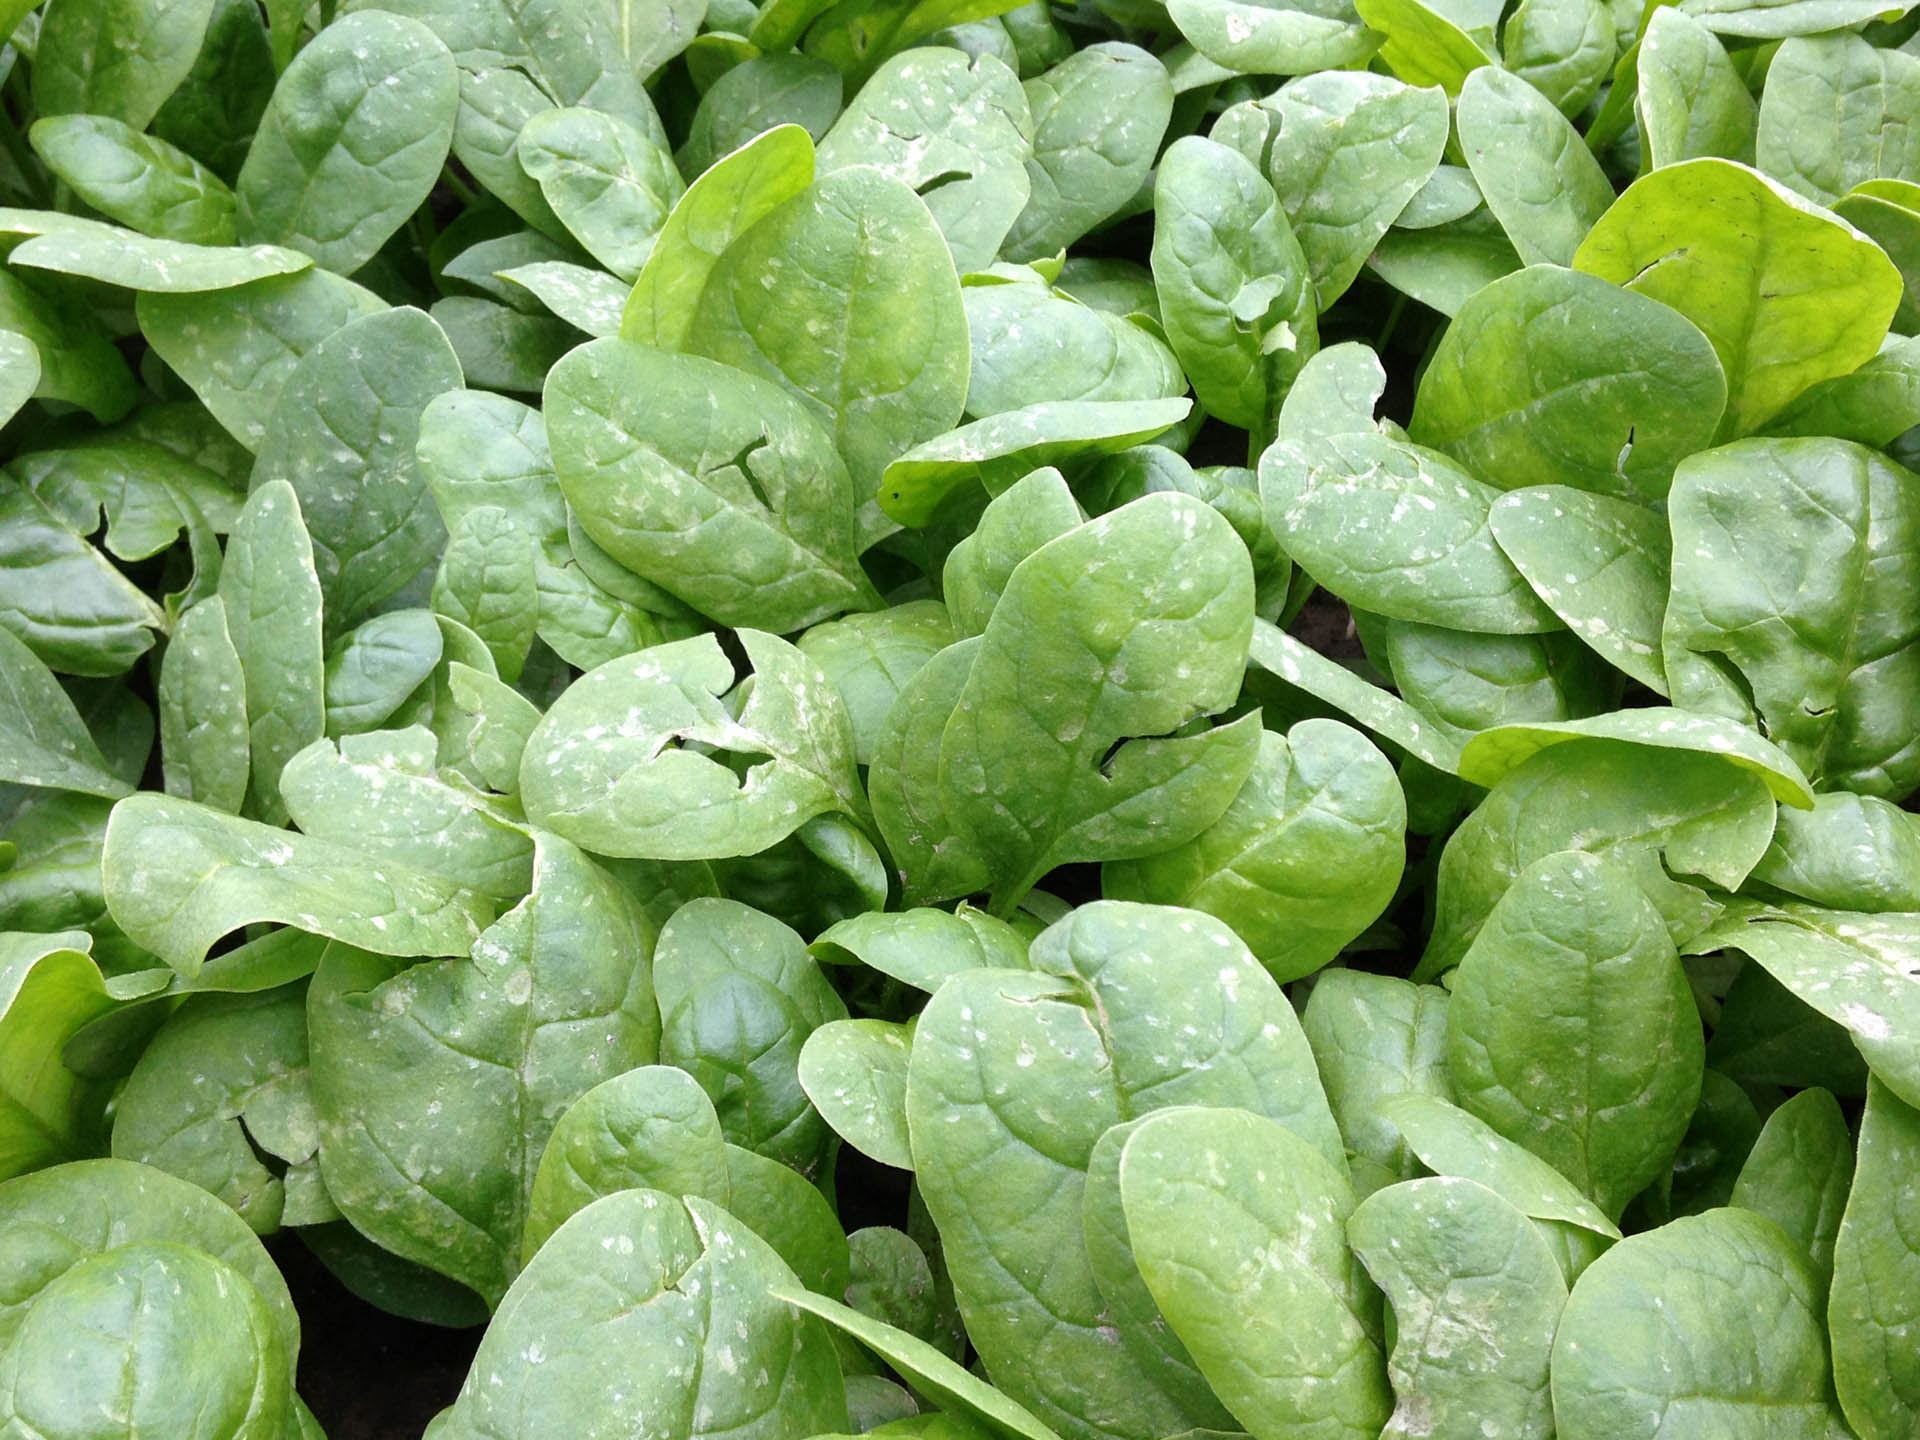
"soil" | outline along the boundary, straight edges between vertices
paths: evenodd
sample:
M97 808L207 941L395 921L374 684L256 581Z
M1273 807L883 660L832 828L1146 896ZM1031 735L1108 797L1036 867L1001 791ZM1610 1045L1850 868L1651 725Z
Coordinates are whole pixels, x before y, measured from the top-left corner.
M269 1249L284 1274L301 1318L303 1341L296 1387L330 1440L417 1440L429 1421L456 1397L482 1333L481 1329L451 1330L406 1320L379 1311L349 1293L296 1237L285 1233L268 1241Z

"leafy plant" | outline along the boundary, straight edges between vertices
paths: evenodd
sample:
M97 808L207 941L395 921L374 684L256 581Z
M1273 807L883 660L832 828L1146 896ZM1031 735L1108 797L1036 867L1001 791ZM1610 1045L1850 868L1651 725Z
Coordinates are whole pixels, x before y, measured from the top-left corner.
M1920 1422L1920 1214L1920 473L1920 40L1888 0L1084 0L355 0L28 0L0 5L0 1434L313 1438L333 1326L308 1328L274 1259L303 1244L364 1309L473 1334L472 1367L426 1435L1110 1440L1911 1436Z

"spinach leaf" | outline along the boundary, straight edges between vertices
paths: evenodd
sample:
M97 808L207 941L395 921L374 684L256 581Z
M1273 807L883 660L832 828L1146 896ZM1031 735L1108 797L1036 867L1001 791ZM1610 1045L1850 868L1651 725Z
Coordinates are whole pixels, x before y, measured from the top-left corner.
M688 349L773 381L789 391L827 428L854 479L857 501L871 497L888 463L911 447L943 433L958 420L966 392L968 346L957 278L947 245L925 202L899 180L862 166L829 174L774 208L725 249L708 278L687 333ZM802 252L819 257L802 275L788 274L787 255ZM895 298L904 293L916 298L904 315Z
M1686 979L1662 919L1625 870L1600 855L1565 852L1545 857L1522 872L1494 906L1455 973L1448 1022L1448 1072L1461 1105L1569 1176L1612 1218L1667 1169L1698 1101L1705 1043Z
M1246 720L1183 737L1159 739L1231 700L1238 687L1252 615L1252 569L1232 528L1209 507L1178 494L1149 495L1046 544L1016 566L984 631L940 737L937 779L942 808L986 862L997 910L1004 913L1053 866L1075 860L1132 858L1190 839L1223 814L1253 764L1256 733ZM1047 688L1034 694L1028 676L1050 676Z
M1379 1306L1345 1242L1345 1224L1354 1206L1345 1180L1292 1131L1246 1110L1177 1107L1152 1116L1133 1133L1120 1160L1120 1185L1136 1260L1155 1299L1223 1401L1255 1433L1275 1436L1306 1428L1334 1436L1376 1435L1390 1408L1390 1392L1379 1349ZM1296 1316L1297 1327L1284 1334L1262 1321L1277 1310Z
M1458 311L1423 375L1409 434L1421 444L1444 451L1501 489L1554 485L1643 502L1664 497L1677 463L1712 443L1725 401L1725 383L1712 347L1692 323L1666 306L1572 270L1538 263L1486 286Z
M1830 1433L1826 1346L1813 1278L1787 1235L1770 1221L1740 1209L1718 1209L1623 1240L1591 1265L1575 1284L1559 1323L1552 1357L1552 1388L1557 1432L1568 1440L1652 1436L1677 1424L1697 1433L1761 1420L1775 1434L1815 1440ZM1657 1336L1657 1351L1645 1345L1648 1336Z
M1803 1090L1782 1104L1767 1119L1735 1182L1730 1203L1769 1217L1801 1245L1822 1291L1831 1289L1836 1241L1854 1174L1853 1138L1840 1108L1830 1092L1816 1087Z
M1393 618L1492 633L1530 634L1561 628L1558 619L1546 608L1494 542L1489 516L1497 492L1446 456L1369 429L1302 439L1282 438L1260 457L1260 485L1270 524L1303 569L1356 605Z
M359 622L414 578L444 543L444 532L414 454L422 410L434 397L461 386L461 367L444 333L427 315L407 308L386 310L350 321L304 354L285 377L249 482L255 491L280 480L292 486L312 543L330 628L336 632Z
M1755 102L1717 36L1681 7L1664 7L1650 16L1638 50L1635 110L1653 168L1698 158L1719 156L1751 165L1755 160L1758 114Z
M235 185L238 235L245 241L290 245L338 274L352 274L366 263L430 193L452 141L460 86L453 58L432 30L403 16L368 10L327 26L282 72Z
M1325 965L1377 918L1397 889L1404 863L1405 800L1388 761L1362 735L1334 721L1305 720L1284 736L1263 730L1252 772L1223 815L1196 838L1143 859L1110 861L1102 868L1102 893L1112 898L1185 906L1212 914L1230 925L1277 981L1293 981Z
M756 673L733 697L737 715L721 699L736 687L733 666L711 634L648 649L589 671L556 701L528 739L520 771L520 789L529 819L599 854L640 858L697 859L754 854L790 834L812 816L840 808L859 815L865 808L854 769L851 727L833 686L799 651L772 636L745 630L740 634ZM745 756L766 756L741 776L686 741Z
M1488 206L1525 264L1571 264L1586 235L1614 201L1614 192L1598 162L1563 115L1540 92L1523 79L1489 64L1470 73L1459 89L1457 123L1461 147Z
M1728 399L1718 438L1731 439L1756 430L1811 384L1849 371L1875 354L1899 299L1899 278L1883 251L1847 226L1750 168L1715 157L1666 165L1637 180L1594 224L1572 258L1573 267L1665 303L1693 322L1713 344L1727 377Z
M1413 1436L1484 1436L1483 1425L1494 1425L1497 1433L1543 1440L1553 1434L1552 1404L1548 1386L1549 1360L1567 1286L1546 1242L1518 1209L1473 1180L1437 1177L1390 1186L1362 1200L1347 1221L1348 1242L1393 1306L1397 1339L1386 1362L1397 1405L1381 1436L1397 1440Z
M98 966L90 956L91 938L80 931L38 935L7 931L0 939L0 1040L6 1041L0 1064L0 1175L7 1179L85 1154L92 1148L98 1121L86 1083L60 1061L63 1050L76 1033L114 1008Z
M961 51L930 47L906 51L878 68L820 142L816 161L823 176L857 163L891 175L922 196L951 249L955 268L962 274L987 268L1030 199L1027 167L1033 156L1032 120L1016 75L991 55L968 59Z
M827 1333L810 1317L798 1316L771 1291L794 1282L791 1271L768 1245L731 1214L703 1199L634 1188L600 1199L573 1217L542 1247L500 1306L453 1408L435 1427L436 1440L539 1436L560 1425L635 1432L655 1416L674 1415L689 1439L779 1440L837 1429L847 1419L844 1387ZM634 1366L634 1355L657 1356L690 1351L688 1364ZM701 1382L707 1375L730 1375L733 1383L712 1389ZM512 1387L489 1385L494 1373L515 1375ZM689 1294L711 1297L698 1307L684 1302Z
M651 985L652 923L614 878L565 841L538 836L531 895L472 941L470 954L421 964L333 944L323 956L308 997L313 1095L318 1118L320 1166L330 1195L357 1228L393 1252L462 1282L496 1307L517 1271L540 1156L560 1115L610 1069L652 1063L660 1034ZM405 1084L378 1082L402 1055Z
M1164 329L1203 406L1225 421L1265 436L1293 377L1318 346L1317 307L1308 261L1272 186L1250 161L1217 142L1189 136L1175 142L1158 168L1154 194L1155 234L1152 257Z
M1830 1309L1835 1384L1849 1424L1862 1436L1890 1435L1911 1424L1920 1401L1912 1355L1897 1343L1899 1330L1913 1310L1916 1278L1915 1252L1906 1230L1912 1202L1905 1188L1920 1140L1920 1116L1885 1086L1871 1083L1859 1138L1859 1159L1832 1251L1833 1281Z
M1056 254L1121 211L1143 186L1168 126L1174 103L1174 87L1161 60L1133 45L1104 40L1074 52L1044 73L1025 81L1023 89L1032 122L1031 154L1025 162L1030 194L999 250L1010 260L1030 262Z
M1759 725L1813 777L1867 793L1903 794L1920 774L1908 735L1884 714L1883 687L1903 685L1920 637L1920 605L1909 597L1901 558L1911 551L1920 479L1861 447L1829 439L1747 441L1688 460L1677 477L1670 515L1675 538L1673 583L1663 635L1665 666L1677 703ZM1761 494L1770 506L1766 535L1794 534L1791 548L1764 537L1747 508Z

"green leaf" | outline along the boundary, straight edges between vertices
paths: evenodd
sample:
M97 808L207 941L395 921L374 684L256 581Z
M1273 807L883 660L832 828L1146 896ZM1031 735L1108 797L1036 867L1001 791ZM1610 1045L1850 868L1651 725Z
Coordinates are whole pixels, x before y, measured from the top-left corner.
M241 167L259 119L269 101L277 72L260 6L241 0L215 0L203 41L189 71L153 119L152 133L192 155L230 185Z
M186 294L226 289L261 279L305 271L312 263L305 255L271 245L209 246L154 238L96 222L75 219L43 230L13 249L9 264L83 278L144 293Z
M433 674L442 659L443 635L431 611L423 609L389 611L364 622L337 641L327 656L324 669L325 733L333 738L380 728Z
M18 1237L35 1236L40 1245L0 1307L0 1351L10 1350L30 1324L36 1324L33 1311L44 1295L75 1267L130 1247L199 1252L224 1265L226 1282L238 1290L234 1272L259 1295L281 1351L290 1388L301 1340L299 1319L280 1272L242 1218L203 1189L154 1168L116 1159L95 1159L60 1165L13 1179L0 1188L0 1201ZM204 1347L222 1326L213 1321L208 1332L165 1351L172 1364L164 1381L151 1381L147 1391L157 1398L184 1393L171 1383L191 1375L196 1344ZM40 1373L56 1375L60 1404L43 1418L64 1422L71 1414L76 1368L65 1354L58 1365ZM76 1332L62 1321L49 1338L70 1348ZM157 1433L183 1433L175 1415L157 1418ZM125 1372L117 1362L104 1367L117 1384ZM125 1390L99 1398L123 1406ZM270 1425L258 1433L276 1437L281 1431ZM203 1397L190 1387L185 1392L199 1402Z
M585 532L616 561L724 624L761 624L787 632L848 609L873 608L874 595L858 563L854 519L858 490L815 416L776 385L711 361L610 338L583 346L554 368L547 386L556 472Z
M1747 954L1804 1003L1847 1029L1879 1080L1910 1104L1920 1097L1920 1047L1915 1046L1912 1016L1920 1005L1920 981L1913 976L1913 958L1920 943L1920 918L1910 914L1869 915L1794 904L1780 907L1751 905L1734 910L1687 948L1703 952L1724 946Z
M770 1291L773 1297L832 1324L880 1354L917 1389L947 1410L971 1418L986 1435L1004 1440L1058 1440L1058 1436L1030 1412L928 1344L923 1339L831 1299L795 1286L779 1286ZM966 1435L956 1435L953 1440L966 1440Z
M1569 1283L1619 1236L1619 1229L1566 1177L1528 1150L1508 1140L1479 1119L1438 1095L1405 1089L1381 1096L1374 1104L1375 1114L1400 1133L1417 1161L1436 1174L1470 1179L1497 1193L1536 1222Z
M580 340L573 328L556 317L524 313L509 306L474 297L455 296L436 301L428 313L446 338L469 385L530 394L538 392L552 364Z
M0 417L0 425L12 419L32 397L39 384L42 371L38 348L31 338L11 330L0 330Z
M902 1026L881 1020L851 1019L830 1022L809 1034L798 1058L799 1081L817 1110L839 1136L876 1161L902 1169L912 1169L905 1100L910 1033Z
M1161 1310L1221 1399L1258 1440L1308 1433L1340 1437L1374 1437L1388 1418L1392 1399L1379 1349L1379 1309L1344 1239L1354 1201L1345 1179L1295 1134L1266 1118L1240 1110L1188 1107L1162 1111L1136 1128L1121 1157L1120 1182L1128 1229L1140 1271ZM1268 1323L1274 1313L1292 1317L1285 1328Z
M1183 36L1207 59L1231 71L1260 74L1295 74L1349 65L1366 59L1380 47L1380 39L1369 31L1351 5L1339 0L1315 0L1295 5L1260 3L1256 0L1171 0L1166 11Z
M1911 181L1920 178L1920 145L1909 137L1915 121L1920 119L1920 60L1896 50L1879 50L1857 35L1840 34L1815 38L1797 37L1785 41L1769 69L1759 112L1758 165L1768 174L1819 205L1829 205L1862 182L1885 178Z
M843 964L855 961L914 988L933 993L950 975L983 968L1019 969L1027 966L1027 938L1013 927L963 902L955 912L924 908L888 913L875 911L849 917L821 933L809 948L822 963Z
M287 1430L290 1400L286 1347L258 1290L230 1266L199 1250L177 1244L128 1244L75 1264L42 1290L12 1341L7 1377L0 1381L0 1418L29 1433L61 1437L84 1433L72 1427L73 1406L89 1416L105 1409L134 1432L181 1433L224 1421L236 1437L279 1436Z
M70 698L39 658L6 627L0 627L0 735L5 737L4 751L0 753L0 779L16 785L38 786L115 798L129 793L133 787L113 773Z
M276 821L285 815L278 791L279 772L294 754L321 736L325 728L325 676L322 642L322 592L299 501L289 484L277 480L255 490L234 527L221 574L220 590L228 631L246 680L245 711L248 720L253 777L252 808L257 816Z
M307 835L360 849L367 858L395 862L509 904L524 896L532 880L535 847L515 818L459 785L435 776L435 737L425 729L415 727L334 741L319 739L290 759L281 776L282 794L295 824Z
M429 874L364 858L358 850L248 821L187 801L143 792L115 806L101 860L109 910L127 936L188 977L196 974L214 942L244 925L272 920L384 953L410 956L463 953L492 917L492 905L479 895Z
M676 911L662 931L655 962L655 986L663 1024L661 1059L688 1071L712 1098L727 1140L811 1177L830 1162L832 1133L811 1104L796 1071L808 1035L827 1023L847 1020L847 1011L796 933L773 917L732 900L694 899Z
M673 1195L696 1195L721 1203L729 1197L726 1143L711 1101L691 1075L670 1066L650 1065L630 1069L593 1087L568 1106L555 1125L540 1158L529 1200L521 1251L524 1266L567 1219L599 1198L628 1189L654 1189Z
M1601 0L1521 0L1502 30L1502 56L1505 67L1534 87L1569 118L1579 117L1612 74L1618 50L1612 8Z
M1016 567L984 633L939 745L938 779L942 807L988 864L997 907L1004 912L1053 866L1075 860L1134 858L1192 838L1223 813L1253 763L1256 728L1242 722L1182 738L1155 739L1230 703L1239 684L1252 617L1252 569L1232 528L1211 508L1186 496L1158 493L1133 502L1044 546ZM1030 678L1052 676L1054 683L1036 692Z
M1920 753L1895 715L1920 661L1920 610L1910 598L1900 571L1920 541L1920 479L1863 447L1823 438L1745 441L1686 461L1678 474L1669 509L1674 541L1672 586L1663 635L1665 666L1676 703L1758 725L1816 781L1869 793L1904 795L1920 777Z
M1444 7L1434 9L1418 0L1355 0L1356 7L1366 26L1386 37L1378 55L1391 71L1408 84L1417 86L1440 85L1451 99L1459 98L1465 78L1478 68L1494 65L1490 34L1483 33L1486 45L1455 23Z
M1387 1096L1417 1091L1449 1100L1453 1094L1446 1066L1448 992L1436 986L1415 986L1402 979L1335 967L1320 974L1312 989L1302 1019L1331 1107L1351 1155L1371 1161L1401 1180L1412 1178L1417 1165L1397 1126L1378 1111L1377 1102Z
M1543 95L1524 80L1494 66L1483 66L1467 77L1458 94L1460 144L1487 203L1525 264L1571 264L1585 236L1614 200L1614 192L1601 167L1573 127Z
M47 116L81 113L110 116L135 129L145 129L190 71L205 36L214 7L212 0L108 2L104 0L70 0L49 7L33 49L32 92L35 112Z
M624 338L674 351L684 347L700 295L721 255L740 234L811 185L814 175L814 149L807 132L795 125L778 125L716 161L694 181L668 215L627 302L619 332Z
M956 637L947 607L934 600L911 601L869 614L857 614L813 626L798 638L797 648L829 678L844 701L853 728L855 763L870 765L887 713L913 675Z
M291 1176L304 1167L310 1182L318 1135L308 1086L305 988L294 984L256 993L195 995L171 1015L144 1050L118 1097L114 1112L112 1154L151 1165L202 1186L234 1208L258 1234L270 1234L281 1226L288 1202L288 1180L265 1162L271 1154Z
M1269 523L1301 568L1351 603L1392 618L1489 633L1537 633L1561 627L1494 542L1488 513L1499 492L1442 454L1372 431L1356 431L1301 439L1281 439L1260 457L1260 483Z
M502 508L478 507L463 514L449 536L433 581L432 600L435 610L462 622L486 643L502 678L510 682L518 679L536 635L540 607L534 541Z
M1265 621L1256 618L1249 661L1346 715L1351 719L1440 771L1453 774L1458 764L1458 746L1452 737L1394 694L1380 688Z
M179 296L143 293L135 301L140 327L151 345L241 444L255 452L268 437L270 421L282 390L301 357L348 322L386 308L376 295L327 271L312 269L295 275L269 278L215 294Z
M1561 1317L1553 1350L1552 1385L1557 1432L1563 1440L1651 1440L1655 1435L1745 1433L1757 1425L1783 1440L1822 1440L1831 1433L1826 1343L1813 1279L1789 1238L1772 1222L1742 1210L1722 1209L1677 1221L1618 1243L1580 1276Z
M1405 698L1465 743L1476 734L1496 726L1529 721L1553 722L1603 709L1617 699L1620 687L1572 636L1559 632L1544 636L1481 635L1396 620L1378 621L1384 634L1386 667Z
M965 320L951 254L925 203L897 179L860 166L828 175L776 207L727 247L711 272L686 335L688 349L776 382L800 400L832 434L862 503L873 494L887 465L906 450L948 430L959 419L969 370ZM788 256L804 252L814 257L804 275L794 274ZM909 293L915 300L904 312L897 297Z
M1420 444L1449 453L1477 476L1501 489L1552 484L1645 503L1665 496L1677 463L1711 444L1725 403L1725 380L1713 348L1694 325L1664 305L1578 272L1537 263L1486 286L1459 310L1423 374L1409 435Z
M1548 1379L1554 1332L1568 1291L1548 1243L1520 1211L1483 1185L1461 1178L1434 1178L1393 1185L1362 1200L1346 1223L1353 1251L1392 1304L1398 1334L1386 1366L1397 1404L1380 1440L1425 1436L1483 1439L1487 1425L1499 1435L1549 1440L1554 1430Z
M1344 294L1378 241L1438 166L1448 133L1445 93L1436 88L1416 89L1384 77L1355 71L1330 71L1293 80L1260 104L1274 114L1278 127L1260 158L1306 255L1322 312Z
M1149 401L1184 395L1188 383L1167 344L1144 326L1062 296L1036 278L1016 282L970 286L962 294L971 337L971 367L967 404L969 413L982 417L1017 410L1030 404L1064 401L1106 402Z
M90 1089L60 1061L66 1045L84 1026L114 1008L96 963L90 956L91 936L72 931L46 935L0 932L0 1062L0 1177L11 1177L90 1152L99 1118L89 1112Z
M1048 70L1025 81L1024 92L1033 123L1031 156L1024 161L1031 193L1000 250L1010 260L1031 262L1054 255L1120 211L1142 189L1167 128L1175 96L1164 63L1134 45L1105 41L1075 51Z
M1508 492L1492 504L1489 522L1501 550L1577 638L1614 666L1661 696L1668 695L1661 636L1669 587L1670 534L1659 513L1625 500L1558 485L1533 487Z
M1833 1290L1829 1301L1835 1385L1849 1424L1863 1440L1886 1440L1911 1431L1920 1410L1920 1368L1900 1338L1920 1305L1920 1256L1910 1236L1914 1205L1910 1179L1920 1158L1920 1115L1883 1085L1871 1083L1859 1137L1858 1163L1833 1252ZM1839 1137L1844 1157L1844 1128Z
M1487 285L1521 268L1521 262L1500 224L1481 206L1459 219L1416 230L1390 229L1368 260L1369 268L1399 291L1448 316L1457 314L1474 295Z
M424 201L438 178L452 139L460 86L453 58L432 31L414 20L378 11L362 11L329 25L283 70L236 183L238 233L247 241L289 245L338 274L351 274L365 264Z
M1033 122L1016 74L992 56L969 57L957 50L931 47L906 51L883 64L862 87L820 143L817 162L822 178L852 165L872 166L921 194L947 242L959 273L983 270L993 261L1031 195L1027 167L1033 156Z
M358 623L432 561L444 542L444 532L414 454L421 412L431 399L461 384L461 368L443 332L420 310L390 309L354 320L322 340L293 367L281 389L267 436L260 445L251 481L253 489L284 479L298 497L312 543L330 629L337 632Z
M1900 297L1899 275L1884 253L1857 231L1746 166L1706 157L1662 167L1636 181L1592 228L1571 261L1575 267L1672 306L1704 332L1720 357L1728 381L1728 402L1719 433L1724 440L1755 431L1811 384L1852 370L1875 354Z
M32 393L39 398L59 400L83 407L104 424L121 418L136 403L137 393L129 369L102 329L84 308L62 302L18 276L0 270L0 329L22 335L37 350L40 372Z
M395 1253L459 1280L496 1306L520 1265L522 1237L542 1151L563 1112L607 1074L654 1062L659 1034L651 981L654 927L625 888L568 843L543 835L537 839L532 894L472 941L471 955L429 963L372 955L340 943L329 947L312 982L309 1005L313 1094L320 1125L320 1163L329 1193L355 1227Z
M1616 1218L1631 1198L1667 1171L1699 1098L1704 1041L1691 993L1662 919L1625 869L1599 855L1565 852L1543 858L1523 871L1494 906L1455 973L1449 1017L1449 1073L1461 1106L1550 1163Z
M237 814L245 797L250 774L250 743L244 671L228 627L224 602L216 593L183 614L163 656L157 693L166 793Z
M694 859L757 854L818 813L862 808L854 771L851 728L830 682L798 651L772 636L749 630L739 632L756 671L736 717L719 699L735 685L734 669L711 634L652 648L597 668L579 679L554 703L528 741L519 779L527 814L537 823L601 854L664 859ZM750 766L744 778L686 742L766 758Z
M1112 1317L1085 1254L1082 1197L1095 1144L1108 1127L1129 1116L1187 1104L1239 1105L1305 1136L1296 1144L1333 1179L1343 1153L1303 1036L1279 989L1221 924L1194 912L1105 901L1080 907L1036 940L1030 959L1037 972L975 968L948 978L920 1017L908 1065L907 1109L917 1180L939 1229L962 1314L995 1382L1047 1422L1075 1434L1152 1438L1192 1426L1175 1397L1135 1363L1131 1345L1114 1345Z
M1736 889L1765 852L1774 830L1777 805L1761 777L1718 756L1685 750L1663 751L1602 739L1583 739L1549 747L1504 776L1448 841L1438 869L1434 932L1414 978L1431 979L1458 962L1496 900L1529 864L1558 851L1577 847L1590 853L1617 852L1661 912L1677 945L1713 921L1718 910L1695 888L1668 875L1700 876L1725 889Z
M1771 847L1752 875L1760 883L1833 909L1875 912L1920 910L1920 821L1887 800L1841 791L1817 795L1811 810L1782 810Z
M1788 756L1746 728L1711 716L1665 707L1649 707L1563 722L1519 722L1484 731L1467 742L1461 755L1461 777L1490 788L1539 751L1552 745L1585 738L1606 739L1661 749L1716 755L1759 777L1781 804L1803 809L1812 808L1815 798L1811 788Z
M963 500L973 493L966 483L973 480L996 496L1036 469L1119 452L1159 436L1189 416L1193 402L1183 398L1148 401L1066 401L1044 402L1001 413L955 428L898 456L885 468L878 497L881 510L902 525L918 527L936 520L951 495Z
M1635 109L1651 169L1704 157L1722 157L1749 165L1754 163L1758 114L1755 102L1717 37L1682 7L1660 7L1648 20L1638 53Z
M1718 34L1748 38L1770 39L1818 33L1857 26L1886 11L1871 8L1872 0L1684 0L1683 9Z
M903 687L876 738L868 778L876 824L901 875L904 902L911 906L983 890L992 882L987 862L950 811L940 780L943 735L967 682L981 641L976 637L952 644L934 655Z
M683 175L700 176L724 157L785 125L802 129L815 141L824 137L841 110L844 86L840 72L828 63L799 53L768 52L743 60L714 80L703 95L676 158ZM801 186L812 180L809 172Z
M844 1386L828 1333L809 1317L798 1316L772 1292L795 1283L791 1269L748 1227L708 1201L639 1188L603 1198L575 1215L544 1245L500 1306L475 1357L471 1376L511 1375L510 1385L470 1384L433 1432L437 1440L534 1440L559 1428L583 1434L639 1434L662 1415L684 1416L674 1432L693 1440L782 1440L841 1429L847 1420Z
M228 185L195 158L156 136L147 135L108 115L49 115L35 122L28 134L35 151L79 197L108 218L155 238L213 246L233 244L235 234L235 199Z
M1270 184L1246 157L1214 141L1185 136L1169 149L1158 170L1154 193L1153 271L1168 339L1193 383L1199 402L1219 418L1264 437L1295 374L1318 347L1317 311L1308 261Z
M548 310L571 326L599 339L618 334L624 309L632 288L599 270L565 261L541 261L500 270L500 278L533 294ZM569 338L565 348L571 348L574 341Z
M626 280L637 276L683 186L664 147L620 117L584 107L547 109L529 118L514 147L522 169L540 184L543 195L565 227L604 267Z
M1809 1261L1821 1292L1831 1288L1836 1242L1854 1173L1853 1139L1839 1105L1829 1091L1815 1087L1797 1093L1772 1112L1741 1169L1729 1203L1773 1219L1799 1245Z
M1853 372L1813 385L1766 426L1771 434L1811 436L1828 435L1883 449L1920 420L1920 339L1890 340L1880 353Z
M1222 817L1191 841L1140 860L1109 862L1102 869L1102 893L1111 898L1186 906L1212 914L1230 925L1277 981L1293 981L1326 965L1384 911L1398 886L1404 863L1405 800L1390 764L1363 736L1336 721L1301 721L1285 736L1263 731L1253 771Z

